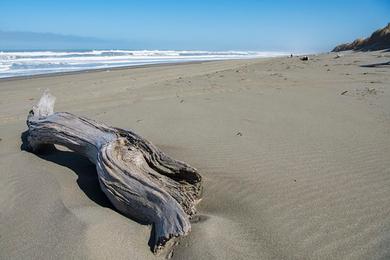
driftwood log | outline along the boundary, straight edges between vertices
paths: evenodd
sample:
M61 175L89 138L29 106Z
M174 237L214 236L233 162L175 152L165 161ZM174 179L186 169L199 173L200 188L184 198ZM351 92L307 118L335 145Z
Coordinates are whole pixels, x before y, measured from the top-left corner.
M131 131L110 127L86 118L76 116L66 112L53 112L55 99L49 92L45 91L38 104L32 108L27 118L28 131L27 136L27 146L31 151L36 152L45 147L59 144L85 156L96 165L100 187L116 209L126 216L153 225L154 235L154 242L151 249L157 253L166 246L168 241L173 242L173 238L187 235L191 230L190 219L196 212L195 208L201 197L201 177L195 169L185 163L172 159L147 140Z

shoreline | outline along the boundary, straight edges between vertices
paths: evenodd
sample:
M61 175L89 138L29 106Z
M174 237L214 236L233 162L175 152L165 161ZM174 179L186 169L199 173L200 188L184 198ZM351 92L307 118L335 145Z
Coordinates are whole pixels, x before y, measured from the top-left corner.
M253 57L237 58L230 57L232 58L208 59L203 60L175 61L167 61L154 63L135 65L131 65L117 66L101 68L93 68L76 70L59 72L50 72L30 75L8 76L0 78L0 80L8 80L24 78L28 78L45 77L49 75L66 75L76 73L76 74L84 72L102 71L109 70L125 69L134 68L139 68L152 66L171 65L189 64L198 63L217 61L222 61L245 60L262 59L284 57L288 54L283 55L279 54L279 55L267 57Z
M148 64L129 66L121 66L102 68L91 69L60 72L45 73L41 74L29 75L15 76L0 78L0 82L3 81L8 81L28 79L42 78L59 76L70 75L74 75L86 73L100 72L107 71L126 70L131 69L144 68L164 66L188 65L193 64L198 64L206 62L221 61L225 61L223 60L207 60L205 61L194 61L182 62L164 63Z
M108 71L124 70L142 68L156 67L165 66L188 65L195 64L199 64L211 62L237 61L239 60L242 61L263 60L283 58L290 57L286 55L286 56L265 57L247 58L227 59L213 60L191 61L175 62L157 63L153 64L133 65L121 66L102 68L90 69L60 72L45 73L41 74L29 75L16 76L6 77L0 78L0 82L3 81L7 81L28 79L32 79L44 77L58 76L78 74ZM314 55L322 55L325 53L310 53L309 56ZM298 54L293 57L298 57L306 54Z

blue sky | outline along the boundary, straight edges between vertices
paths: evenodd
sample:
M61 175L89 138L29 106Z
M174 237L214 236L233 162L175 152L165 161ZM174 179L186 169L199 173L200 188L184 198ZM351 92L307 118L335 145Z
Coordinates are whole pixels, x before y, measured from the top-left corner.
M337 44L353 40L358 37L367 36L377 29L383 27L390 22L390 0L342 1L343 0L313 1L280 1L276 0L270 1L205 1L201 0L195 1L118 1L88 1L58 0L46 1L0 0L0 49L84 49L107 48L146 49L191 49L214 50L256 50L279 51L327 51ZM44 37L40 37L41 33L46 33Z

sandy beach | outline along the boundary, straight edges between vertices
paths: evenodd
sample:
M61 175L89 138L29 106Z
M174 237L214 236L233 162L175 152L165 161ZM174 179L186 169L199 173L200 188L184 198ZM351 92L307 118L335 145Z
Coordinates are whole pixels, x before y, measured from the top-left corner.
M67 111L118 127L132 129L152 142L168 154L197 168L204 178L204 196L190 234L181 240L171 259L390 259L390 65L364 66L389 62L390 52L345 52L339 57L334 53L309 56L309 61L289 57L243 60L219 61L108 70L38 77L0 80L0 259L161 259L165 256L154 256L148 245L151 228L127 218L115 211L99 187L95 166L86 159L64 149L40 155L22 151L21 133L28 129L25 122L28 112L47 87L57 98L55 111Z

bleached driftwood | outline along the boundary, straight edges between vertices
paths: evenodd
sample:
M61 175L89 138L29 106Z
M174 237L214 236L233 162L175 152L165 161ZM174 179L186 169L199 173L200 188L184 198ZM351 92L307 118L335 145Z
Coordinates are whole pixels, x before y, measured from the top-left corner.
M55 97L45 91L39 102L30 112L27 118L28 131L27 142L30 149L35 152L47 145L58 144L66 147L85 156L96 165L100 186L115 208L125 215L143 222L154 224L154 240L153 253L159 252L171 238L187 235L191 228L189 220L195 213L195 206L200 201L201 193L201 177L194 168L182 162L172 159L148 141L133 132L104 125L83 117L78 117L72 114L64 112L53 113Z

